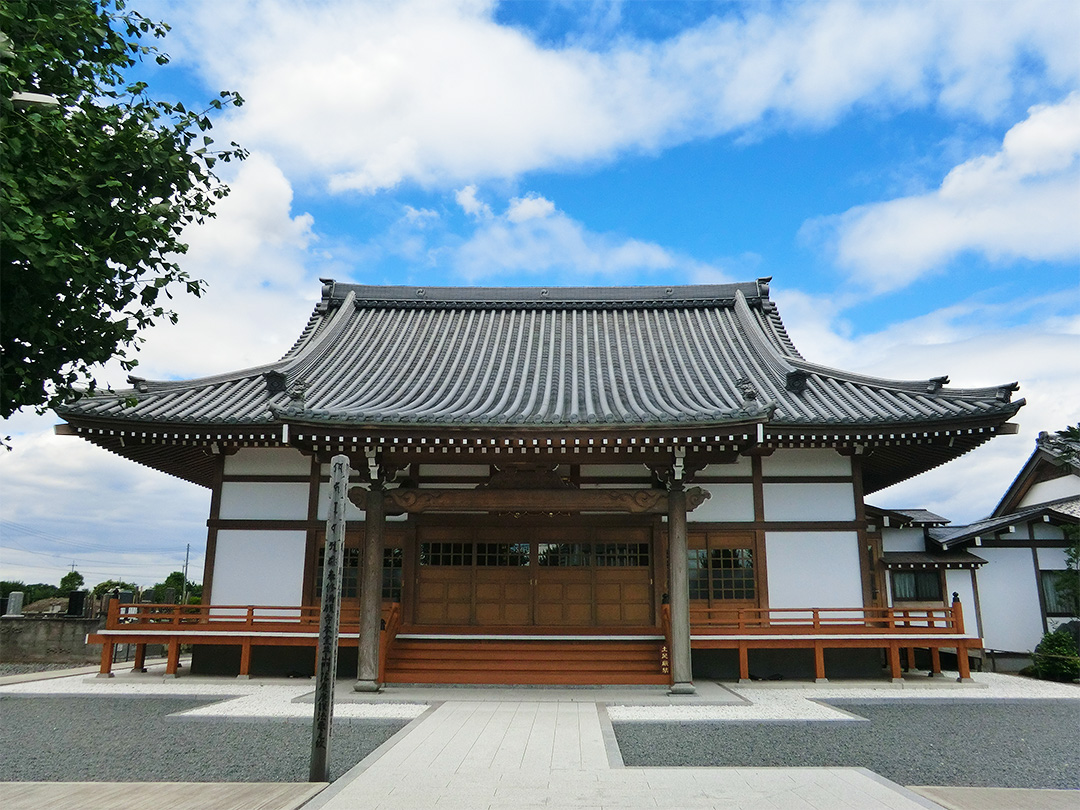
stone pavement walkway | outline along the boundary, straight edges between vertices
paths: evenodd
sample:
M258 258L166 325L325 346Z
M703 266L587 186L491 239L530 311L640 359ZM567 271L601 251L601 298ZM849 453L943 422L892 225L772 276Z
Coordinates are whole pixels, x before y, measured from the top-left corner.
M501 810L635 808L670 808L676 810L711 808L832 810L836 808L883 809L934 808L939 806L866 770L855 768L623 768L612 736L595 702L488 701L484 702L449 701L428 712L309 803L304 809L428 810L432 808Z

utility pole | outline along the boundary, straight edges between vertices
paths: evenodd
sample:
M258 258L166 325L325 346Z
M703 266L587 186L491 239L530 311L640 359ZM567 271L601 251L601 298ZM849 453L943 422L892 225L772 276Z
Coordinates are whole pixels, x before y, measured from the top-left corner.
M190 548L190 543L186 544L185 561L183 571L183 580L182 595L180 604L185 605L187 604L188 583L188 571Z

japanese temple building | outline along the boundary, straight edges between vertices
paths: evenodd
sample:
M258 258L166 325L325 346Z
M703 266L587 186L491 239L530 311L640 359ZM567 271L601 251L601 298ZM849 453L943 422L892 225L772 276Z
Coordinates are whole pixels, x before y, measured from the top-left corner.
M160 382L131 378L133 389L87 396L61 411L61 429L144 465L211 489L202 606L117 609L97 643L169 643L172 672L180 644L194 644L193 671L246 674L313 671L331 457L344 453L352 467L341 636L342 660L358 655L360 690L391 683L652 683L691 693L694 676L748 678L779 671L821 679L862 664L899 678L900 652L917 647L956 654L961 677L980 638L964 630L963 607L947 597L893 607L879 583L883 567L880 537L868 531L865 496L956 458L1001 433L1015 433L1016 384L976 389L950 388L946 377L897 382L840 371L804 359L796 350L769 295L769 279L729 285L603 288L429 288L363 286L325 280L321 299L297 342L282 359L259 367L190 381Z

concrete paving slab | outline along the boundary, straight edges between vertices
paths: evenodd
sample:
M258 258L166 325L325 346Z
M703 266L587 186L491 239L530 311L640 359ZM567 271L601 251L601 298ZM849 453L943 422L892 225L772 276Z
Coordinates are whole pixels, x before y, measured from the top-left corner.
M105 783L101 782L81 783L50 782L32 783L0 783L0 797L5 810L132 810L143 810L151 806L182 810L297 810L326 787L328 783Z
M1080 806L1080 790L1035 790L1006 788L915 786L911 790L935 802L948 810L1015 810L1020 807L1026 810L1077 810Z
M309 810L342 810L374 807L397 810L450 807L456 810L529 807L650 809L663 808L804 808L811 810L912 810L939 805L860 768L611 768L601 713L594 702L498 701L446 701L398 737L396 744L363 769L350 773L309 805Z

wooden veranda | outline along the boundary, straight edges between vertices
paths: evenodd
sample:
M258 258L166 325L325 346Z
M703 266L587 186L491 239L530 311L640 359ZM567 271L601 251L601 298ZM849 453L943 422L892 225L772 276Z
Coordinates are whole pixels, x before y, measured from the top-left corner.
M561 628L431 628L402 627L397 603L384 609L379 642L380 683L609 683L672 684L670 661L671 637L670 611L664 606L662 628L591 628L586 630ZM816 679L825 680L825 649L880 649L886 651L891 678L902 678L900 649L907 650L910 663L915 649L928 649L934 674L941 674L940 650L955 650L961 680L971 679L967 653L982 646L981 639L965 632L962 606L957 599L951 606L936 608L691 609L691 645L693 649L730 649L738 652L740 680L748 680L750 649L813 649ZM122 605L112 601L104 629L87 637L88 643L102 644L101 675L111 675L116 644L135 644L134 670L143 669L147 644L164 644L168 650L166 675L177 674L181 645L227 645L240 647L239 677L249 677L252 648L262 646L318 646L319 607L235 606ZM342 615L340 646L357 647L360 618L352 612ZM550 669L539 669L535 662L546 658L555 663Z

